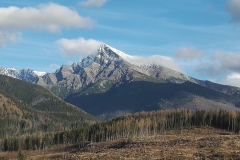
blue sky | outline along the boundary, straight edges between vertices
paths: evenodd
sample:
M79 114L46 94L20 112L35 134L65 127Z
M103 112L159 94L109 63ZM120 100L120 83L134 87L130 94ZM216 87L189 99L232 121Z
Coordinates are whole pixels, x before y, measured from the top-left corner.
M67 65L79 61L88 54L92 54L96 51L99 44L103 42L128 54L146 59L146 63L154 63L161 64L196 78L205 80L209 80L225 84L240 86L240 0L183 0L185 1L173 0L166 1L160 0L142 0L130 1L124 0L120 1L114 0L76 0L66 1L60 0L46 1L48 0L34 1L24 0L18 1L0 0L0 67L13 67L18 69L29 68L40 71L53 72L61 65Z

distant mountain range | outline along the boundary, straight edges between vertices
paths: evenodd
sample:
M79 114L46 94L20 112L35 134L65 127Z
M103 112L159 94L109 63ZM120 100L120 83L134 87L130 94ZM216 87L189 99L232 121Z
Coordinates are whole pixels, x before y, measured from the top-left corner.
M144 110L173 109L178 108L201 109L219 109L238 110L240 106L240 88L224 85L217 84L209 81L201 81L178 72L159 65L151 64L137 64L130 62L131 56L105 44L104 43L99 49L96 55L91 55L85 58L80 62L72 64L71 66L63 66L54 73L43 73L39 76L37 72L27 69L24 71L19 71L16 73L24 73L16 76L15 72L10 70L6 73L3 68L0 68L0 73L43 86L59 97L83 109L87 112L96 116L100 116L103 118L108 118L129 112L134 112Z
M46 74L46 72L42 72L36 71L30 69L26 69L18 70L14 68L4 68L0 67L0 74L3 75L9 76L15 78L26 81L32 83L38 79L38 77L42 76Z

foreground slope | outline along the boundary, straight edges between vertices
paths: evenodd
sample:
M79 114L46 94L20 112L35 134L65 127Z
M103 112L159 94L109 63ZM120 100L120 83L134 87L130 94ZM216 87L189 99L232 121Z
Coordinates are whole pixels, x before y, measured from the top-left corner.
M39 135L34 135L26 137L21 137L7 138L0 142L0 150L5 151L2 155L5 155L14 160L12 151L17 151L19 148L25 151L29 159L78 159L166 159L229 159L240 159L239 149L240 145L239 141L240 139L239 133L240 127L240 112L219 110L211 111L199 110L195 112L188 110L165 110L161 111L141 112L127 115L104 122L94 124L79 128L75 130ZM21 148L15 144L22 144Z
M0 124L1 128L0 133L0 137L5 136L12 136L35 132L39 133L43 132L56 131L66 129L70 129L75 123L75 127L84 123L96 120L94 117L88 114L82 110L70 104L68 104L56 96L46 89L40 86L32 84L19 80L6 76L0 75Z
M240 146L240 135L233 135L228 132L214 129L210 128L195 128L190 130L185 130L180 134L177 132L170 132L163 135L146 137L142 139L121 139L114 141L108 142L94 143L85 147L81 150L76 152L66 152L64 156L59 153L55 153L55 155L49 154L49 158L65 159L62 157L77 158L82 160L86 160L90 159L94 160L103 159L113 160L118 159L130 160L135 159L145 159L149 160L153 159L162 160L168 159L175 160L187 160L218 159L231 159L235 160L240 159L240 153L238 149Z

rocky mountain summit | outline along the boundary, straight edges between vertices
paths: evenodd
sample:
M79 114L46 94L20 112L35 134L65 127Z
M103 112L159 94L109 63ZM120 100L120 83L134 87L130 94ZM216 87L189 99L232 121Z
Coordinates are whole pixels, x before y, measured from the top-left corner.
M217 84L209 81L201 81L160 65L152 64L137 64L131 63L131 56L120 51L104 43L99 49L96 55L90 55L80 61L82 62L74 63L70 66L66 66L64 65L60 68L54 73L48 73L40 77L34 82L45 87L49 89L54 93L64 99L68 94L85 90L94 84L98 84L98 91L103 92L107 90L110 84L120 85L127 82L144 80L145 81L156 81L161 80L174 83L180 84L188 81L194 83L231 95L240 96L240 89L236 87L229 86Z
M130 63L123 58L128 55L120 52L105 44L99 48L98 52L96 56L91 55L86 58L82 59L82 62L75 63L70 66L63 66L54 73L49 73L39 78L36 83L52 90L56 94L63 98L66 96L61 93L71 93L85 89L90 86L97 83L101 84L103 90L104 90L106 82L113 83L117 83L121 84L122 83L131 81L135 79L143 79L147 77L146 71Z

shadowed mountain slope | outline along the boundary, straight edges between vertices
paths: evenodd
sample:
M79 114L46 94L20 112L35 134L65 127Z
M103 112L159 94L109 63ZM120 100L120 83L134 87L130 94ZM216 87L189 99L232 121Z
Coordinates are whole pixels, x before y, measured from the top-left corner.
M191 82L187 82L180 84L165 82L158 83L143 81L135 81L129 83L123 84L119 86L114 86L107 91L103 93L93 93L85 91L85 92L73 94L67 97L66 101L75 105L83 109L87 112L105 119L111 118L117 116L122 113L132 113L142 111L149 111L163 109L170 109L187 108L192 110L199 109L214 110L218 109L235 110L239 110L239 102L238 98L218 92L216 91Z

